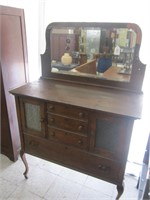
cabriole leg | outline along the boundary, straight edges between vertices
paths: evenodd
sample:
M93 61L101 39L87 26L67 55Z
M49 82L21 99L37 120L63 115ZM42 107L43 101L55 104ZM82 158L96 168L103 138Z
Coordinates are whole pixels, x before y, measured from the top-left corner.
M25 166L25 172L23 174L26 179L28 179L27 172L28 174L29 169L27 161L25 155L24 151L21 150L20 153L21 158Z
M123 194L124 188L124 183L121 185L117 185L117 188L118 194L116 198L116 200L118 200L121 196Z

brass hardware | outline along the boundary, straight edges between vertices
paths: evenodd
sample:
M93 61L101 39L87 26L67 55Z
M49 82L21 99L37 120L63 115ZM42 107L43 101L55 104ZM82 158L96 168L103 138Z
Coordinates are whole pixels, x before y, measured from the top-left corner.
M78 141L78 145L79 143L80 145L84 143L83 142L80 138Z
M91 131L91 135L94 136L95 134L95 132L93 131Z
M40 144L34 141L30 141L29 144L30 145L34 147L40 146L38 145Z
M83 112L79 112L79 116L81 119L84 115L84 113Z
M54 105L49 105L49 107L47 107L51 110L54 110Z
M81 124L79 127L78 125L78 130L81 131L83 130L83 126Z
M50 118L50 122L52 123L56 120L54 118Z
M51 132L50 133L51 136L55 136L55 132L53 131Z
M110 170L110 167L103 165L99 164L101 165L98 165L98 168L102 171L106 172Z

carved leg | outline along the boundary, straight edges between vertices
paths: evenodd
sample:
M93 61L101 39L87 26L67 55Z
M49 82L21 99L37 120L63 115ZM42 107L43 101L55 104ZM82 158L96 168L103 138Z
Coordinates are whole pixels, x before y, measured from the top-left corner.
M118 200L121 196L123 194L124 188L124 183L121 185L117 185L117 188L118 194L116 198L116 200Z
M27 161L25 155L24 151L21 150L20 153L21 158L25 166L25 172L23 174L26 179L28 179L27 172L28 174L29 169Z

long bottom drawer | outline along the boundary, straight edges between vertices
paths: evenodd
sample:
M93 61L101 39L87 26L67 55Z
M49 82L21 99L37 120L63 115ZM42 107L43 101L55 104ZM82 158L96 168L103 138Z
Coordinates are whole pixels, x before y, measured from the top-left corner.
M121 165L121 163L111 160L103 158L91 153L77 148L71 147L61 144L49 141L48 140L35 137L34 136L24 135L25 141L25 152L50 161L55 162L59 164L87 174L115 184L121 184L123 180L124 171Z

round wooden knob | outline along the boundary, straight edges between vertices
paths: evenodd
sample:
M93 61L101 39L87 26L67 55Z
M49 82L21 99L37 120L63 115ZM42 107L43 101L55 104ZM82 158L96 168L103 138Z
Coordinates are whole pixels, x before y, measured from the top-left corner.
M103 165L99 164L101 165L98 165L98 167L101 171L108 172L110 169L110 167Z
M55 136L55 132L53 130L50 134L51 136Z
M29 144L30 145L34 147L38 147L39 145L39 143L35 141L30 141Z
M50 122L52 123L56 120L54 118L50 118Z
M54 110L54 105L49 105L49 109L52 110Z
M78 145L79 143L81 145L83 142L80 138L78 141Z
M84 115L84 113L83 112L79 112L79 116L81 119Z
M81 131L83 130L83 126L81 124L79 127L78 125L78 130Z

